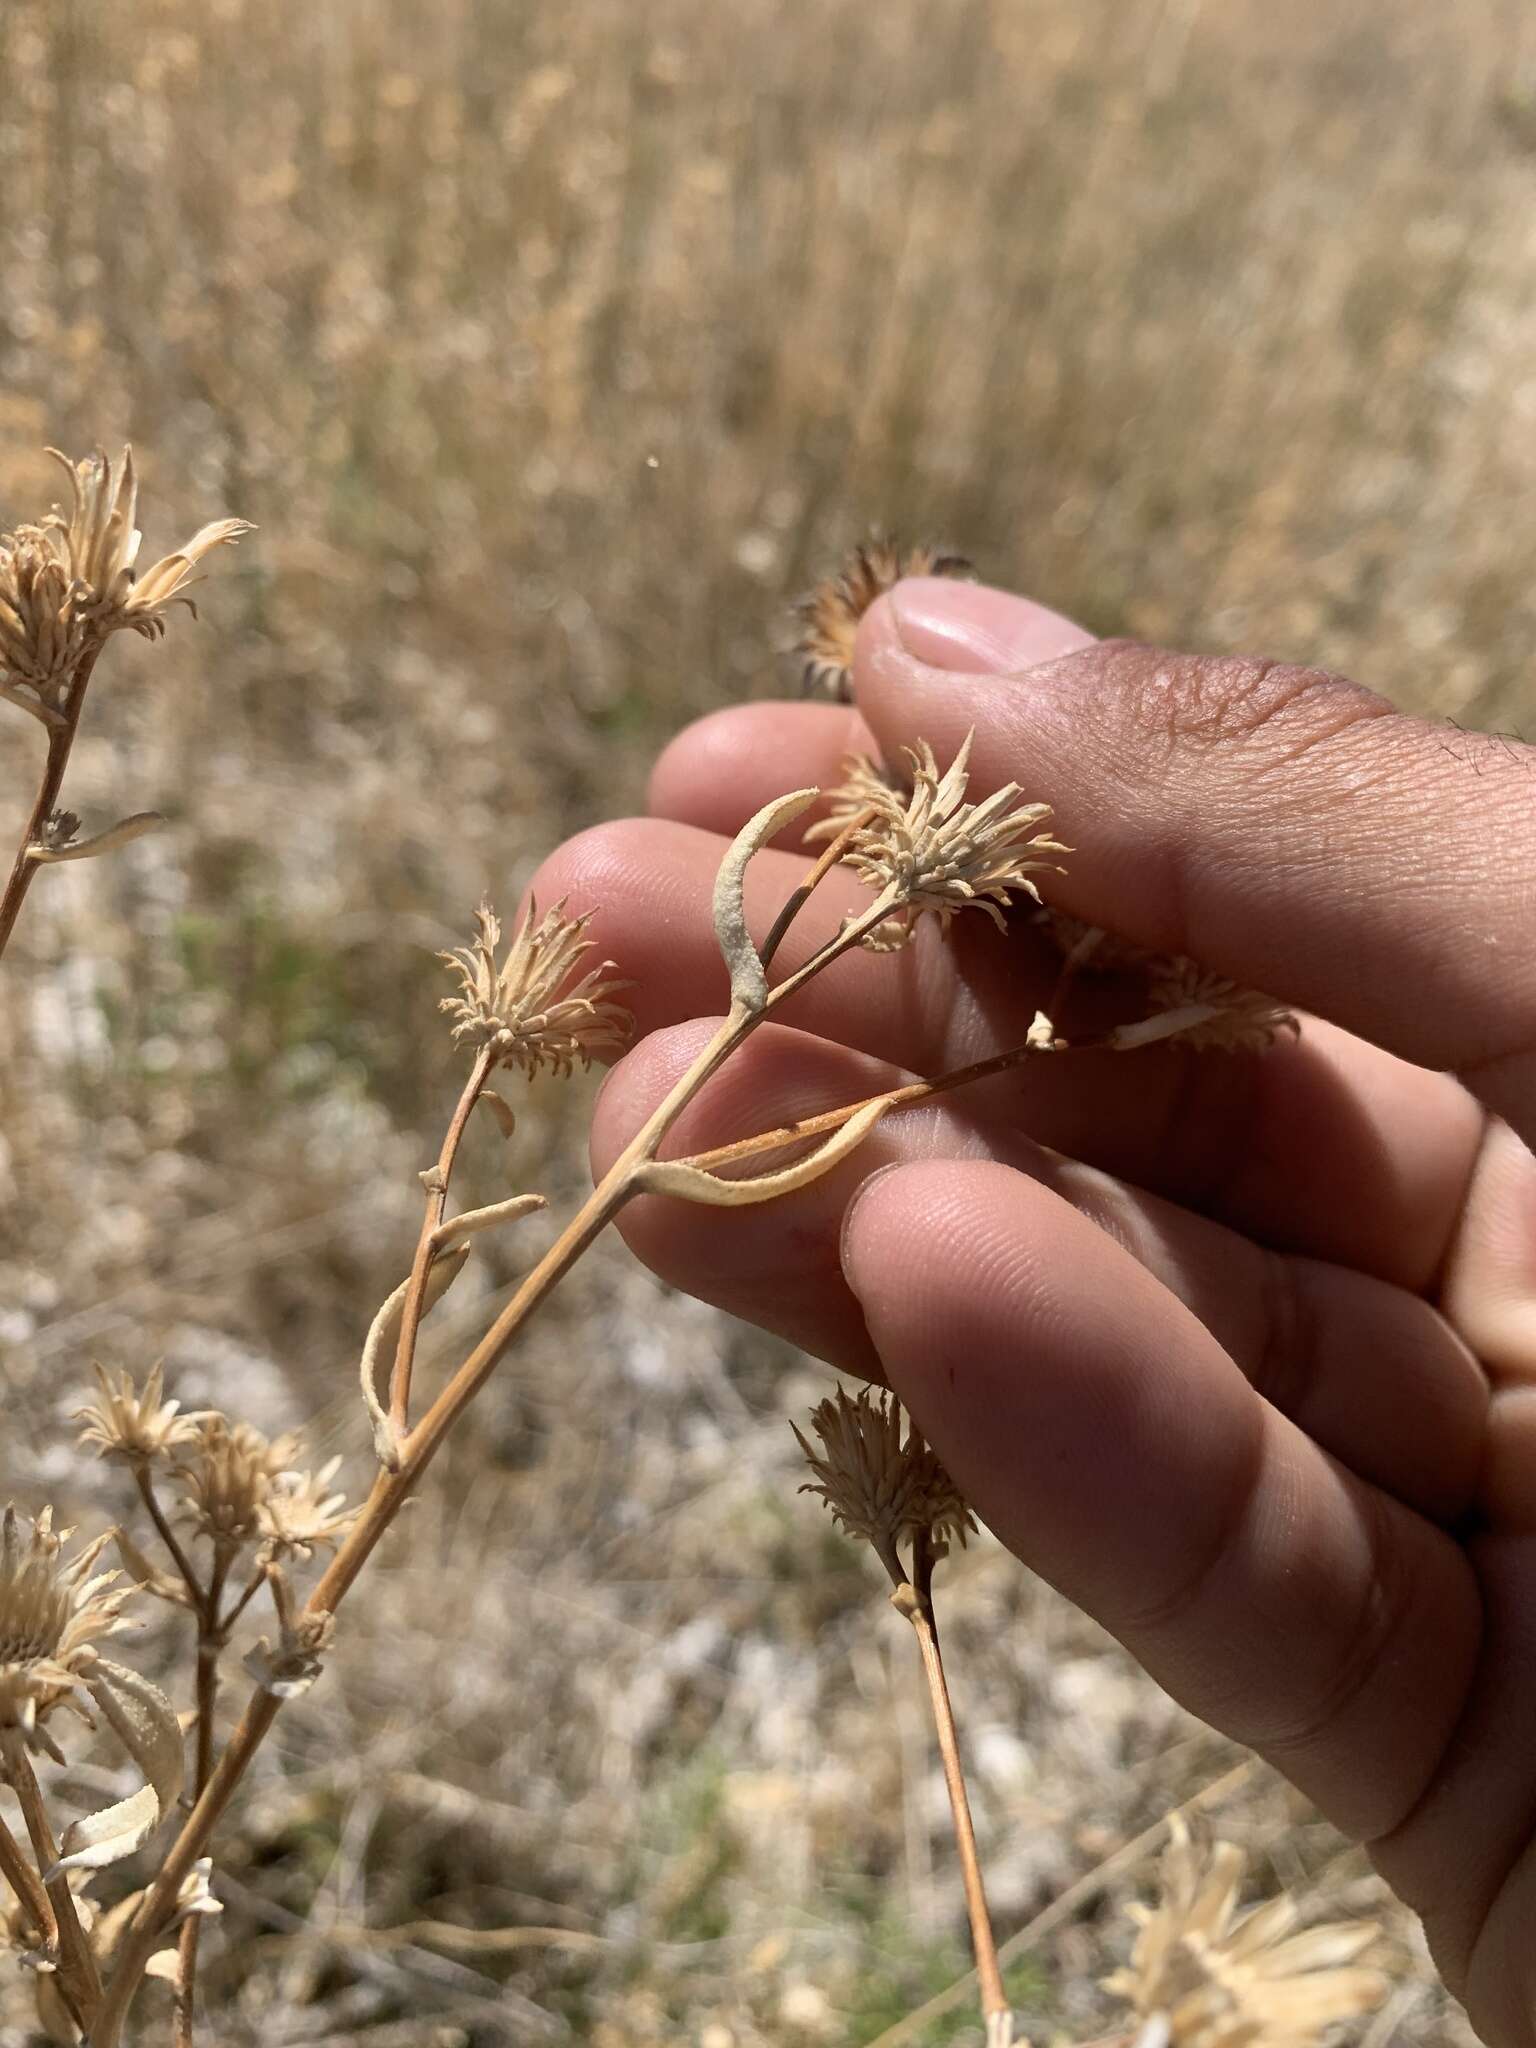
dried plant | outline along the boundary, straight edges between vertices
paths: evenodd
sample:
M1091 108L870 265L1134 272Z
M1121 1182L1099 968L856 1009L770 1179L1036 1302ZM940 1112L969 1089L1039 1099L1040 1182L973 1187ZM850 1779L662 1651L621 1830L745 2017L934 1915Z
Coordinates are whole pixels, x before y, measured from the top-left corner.
M836 573L817 584L798 606L801 631L796 647L805 693L847 703L852 701L851 674L856 633L860 619L880 595L906 576L970 577L973 566L962 557L924 542L909 547L878 533L854 548Z
M361 1501L348 1506L336 1456L312 1466L297 1432L270 1437L237 1413L183 1410L155 1364L141 1381L97 1367L95 1396L77 1411L81 1445L120 1469L131 1526L101 1533L69 1559L45 1509L32 1524L9 1512L0 1549L0 1766L25 1818L30 1851L0 1829L0 1870L15 1901L9 1931L35 1971L41 2021L54 2039L117 2048L145 1976L171 1974L176 2048L194 2042L199 1931L216 1904L218 1828L285 1702L314 1687L341 1636L338 1613L360 1574L509 1348L593 1241L640 1194L727 1208L765 1202L809 1185L849 1155L886 1115L1027 1061L1182 1037L1191 1043L1267 1044L1282 1014L1181 962L1177 982L1152 977L1152 1015L1085 1036L1066 1029L1067 974L1020 1044L990 1058L680 1159L660 1156L679 1115L783 1002L857 948L907 944L925 922L939 943L956 914L976 908L1006 933L1010 908L1035 902L1063 847L1043 829L1051 812L1012 784L972 800L968 740L945 768L919 743L904 787L868 776L820 834L828 842L761 937L748 922L744 888L751 861L818 798L813 788L776 798L747 823L721 862L712 903L716 938L730 977L730 1007L707 1044L450 1371L430 1390L416 1385L420 1330L483 1239L546 1207L534 1190L450 1214L454 1173L478 1104L510 1135L517 1119L492 1077L563 1075L625 1045L631 1028L611 962L592 963L587 916L529 907L504 953L496 912L482 902L469 944L442 957L457 986L441 1003L469 1066L434 1163L421 1174L423 1212L409 1271L375 1312L359 1351L359 1381L377 1465ZM7 567L5 695L49 728L49 766L17 863L22 875L75 840L54 804L92 663L112 631L157 635L201 556L247 529L222 520L134 581L136 482L127 456L71 466L72 507L0 543ZM933 1610L933 1566L976 1526L952 1479L892 1398L867 1393L825 1401L812 1416L811 1489L880 1556L922 1653L952 1808L991 2048L1014 2038L986 1904ZM139 1790L57 1833L31 1758L63 1761L61 1709L86 1717L89 1701L141 1775ZM192 1759L186 1770L181 1718L159 1687L101 1655L135 1592L167 1609L185 1639ZM774 973L783 936L840 861L866 885L869 900L791 972ZM261 1605L271 1619L238 1660L252 1685L237 1723L222 1740L215 1714L235 1636ZM82 1876L143 1851L153 1867L142 1889L107 1912L81 1890ZM915 561L868 549L838 585L845 614ZM1199 1931L1230 1964L1252 1964L1253 1937L1211 1912L1199 1928L1163 1943L1184 1955ZM127 1574L94 1568L113 1537ZM95 841L121 843L132 819ZM13 877L9 921L25 894Z
M1389 1987L1384 1974L1356 1960L1378 1939L1379 1927L1363 1920L1297 1930L1299 1909L1287 1893L1242 1914L1238 1909L1246 1858L1237 1846L1219 1840L1204 1848L1193 1840L1182 1816L1173 1815L1160 1871L1161 1895L1155 1907L1131 1907L1139 1929L1129 1964L1106 1979L1105 1988L1125 1999L1145 2026L1142 2038L1156 2038L1167 2048L1312 2048L1327 2028L1379 2006Z

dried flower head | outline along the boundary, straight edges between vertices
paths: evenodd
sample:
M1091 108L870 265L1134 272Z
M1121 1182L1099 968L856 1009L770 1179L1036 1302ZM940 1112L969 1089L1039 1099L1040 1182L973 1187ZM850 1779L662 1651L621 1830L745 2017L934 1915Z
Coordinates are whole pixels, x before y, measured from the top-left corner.
M64 697L85 661L111 632L128 629L153 638L164 631L166 610L174 603L185 603L196 565L214 548L234 542L251 529L247 522L228 518L203 527L186 545L137 574L136 563L142 537L136 526L138 485L130 448L114 465L100 449L77 464L50 450L70 478L71 507L0 537L0 694L47 722L58 722Z
M1193 1049L1266 1050L1282 1032L1300 1033L1298 1020L1282 1003L1205 969L1186 956L1158 957L1151 967L1149 990L1156 1011L1169 1019L1187 1011L1190 1019L1173 1036L1175 1042Z
M206 524L182 547L139 573L135 570L142 537L136 526L138 485L131 447L125 447L117 465L100 449L76 463L55 449L49 451L70 478L72 503L69 515L52 512L42 527L79 590L81 613L100 635L128 628L153 639L164 632L166 609L178 602L196 611L185 592L196 579L192 571L216 547L231 544L253 529L245 520L225 519Z
M578 962L596 947L583 936L591 915L567 918L563 901L540 919L533 903L500 966L496 958L502 927L487 901L476 910L477 936L472 945L439 956L461 982L461 994L443 999L440 1007L454 1018L453 1037L489 1048L494 1064L516 1067L530 1076L545 1066L561 1076L605 1053L623 1050L633 1026L630 1012L610 998L629 983L602 979L614 966L607 960L572 980Z
M75 1412L73 1419L80 1425L81 1444L95 1447L99 1456L140 1463L167 1456L171 1450L197 1439L201 1425L211 1418L211 1410L182 1414L178 1399L164 1400L164 1370L162 1361L152 1368L140 1393L126 1369L114 1376L98 1363L92 1366L98 1389L98 1398Z
M79 594L66 564L58 559L49 532L34 526L0 536L0 693L37 717L56 715L59 703L93 638L78 601Z
M907 1578L896 1544L921 1532L936 1546L958 1541L962 1547L977 1526L956 1484L892 1394L864 1388L851 1400L842 1389L812 1410L811 1425L822 1446L818 1455L796 1425L790 1424L815 1477L799 1489L822 1497L836 1520L851 1534L870 1542L898 1586Z
M1049 804L1021 802L1018 784L1007 783L977 804L965 800L972 735L968 734L952 765L941 775L927 742L909 754L914 781L911 796L879 790L871 780L868 797L877 814L855 834L843 859L878 894L891 894L908 928L922 912L933 911L945 925L957 912L970 906L981 910L1003 927L1002 909L1017 892L1040 900L1031 874L1056 865L1041 856L1068 851L1047 832L1034 830L1052 815Z
M879 596L904 577L925 576L970 577L973 567L961 557L924 544L905 549L894 540L877 534L853 550L835 574L819 583L797 607L802 629L795 650L801 661L803 686L807 695L818 694L842 702L852 702L851 671L858 622Z
M120 1614L135 1588L117 1585L118 1571L93 1575L93 1567L110 1538L104 1533L66 1562L62 1554L72 1531L54 1532L51 1507L29 1523L8 1506L0 1523L0 1742L12 1735L58 1758L59 1753L42 1725L58 1706L74 1701L84 1677L97 1661L94 1645L127 1627Z
M872 808L883 809L894 795L908 800L912 792L911 780L900 770L866 755L848 755L843 762L843 782L827 793L828 814L808 828L803 836L803 844L830 843Z
M1372 1922L1337 1923L1295 1933L1299 1915L1293 1900L1284 1894L1241 1916L1236 1909L1245 1866L1241 1849L1222 1841L1205 1848L1193 1843L1181 1816L1175 1814L1160 1869L1162 1897L1156 1907L1132 1906L1139 1928L1129 1965L1105 1980L1105 1988L1128 2001L1140 2019L1162 2018L1170 2048L1310 2048L1327 2026L1370 2010L1386 1995L1387 1979L1379 1972L1355 1963L1379 1932Z
M318 1548L333 1548L356 1520L356 1510L347 1510L343 1493L328 1491L342 1460L335 1456L316 1472L297 1471L278 1473L257 1508L257 1523L267 1554L274 1559L293 1557L307 1562Z
M272 1441L250 1424L230 1422L217 1412L199 1423L195 1446L175 1466L185 1485L180 1514L221 1549L236 1550L261 1532L260 1511L268 1501L280 1476L291 1469L300 1445L297 1438L288 1434Z

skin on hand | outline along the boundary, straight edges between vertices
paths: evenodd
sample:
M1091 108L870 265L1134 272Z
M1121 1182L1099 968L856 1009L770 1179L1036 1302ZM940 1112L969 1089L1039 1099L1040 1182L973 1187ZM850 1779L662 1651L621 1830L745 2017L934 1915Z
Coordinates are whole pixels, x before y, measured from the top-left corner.
M725 839L783 789L837 783L842 755L929 740L942 763L974 726L973 794L1016 779L1074 849L1051 901L1157 951L1182 953L1307 1012L1301 1039L1260 1056L1162 1051L1043 1060L887 1120L858 1154L799 1195L707 1219L653 1198L626 1212L625 1235L662 1276L897 1390L989 1525L1019 1556L1104 1622L1182 1702L1286 1770L1423 1915L1438 1962L1492 2048L1536 2044L1536 1741L1536 913L1536 750L1411 719L1342 679L1269 662L1185 657L1092 638L1044 608L981 586L915 579L874 605L859 632L855 706L756 704L716 713L683 733L656 765L650 818L597 828L557 852L535 884L540 899L601 903L591 934L632 976L642 1040L609 1078L593 1134L604 1167L690 1059L726 997L708 906ZM896 956L853 955L799 993L689 1109L672 1142L694 1150L1020 1043L1060 961L1037 932L963 917ZM839 870L795 927L779 958L792 969L863 896ZM793 843L753 863L747 909L762 930L807 866Z

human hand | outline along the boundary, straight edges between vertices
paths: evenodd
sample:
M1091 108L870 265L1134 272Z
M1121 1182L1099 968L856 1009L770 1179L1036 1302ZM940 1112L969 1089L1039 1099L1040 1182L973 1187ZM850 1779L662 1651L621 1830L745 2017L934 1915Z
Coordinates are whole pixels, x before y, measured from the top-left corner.
M1154 950L1183 953L1306 1012L1302 1036L1263 1055L1153 1051L1046 1058L885 1120L856 1156L803 1192L760 1207L709 1213L652 1197L625 1212L625 1236L661 1276L896 1390L988 1524L1019 1557L1104 1622L1188 1708L1271 1759L1370 1854L1425 1921L1437 1962L1493 2048L1536 2043L1536 1158L1536 748L1412 720L1340 678L1263 662L1178 656L1092 638L1042 607L978 586L920 579L897 586L862 622L854 709L759 703L706 717L666 750L652 778L652 816L586 832L548 862L536 891L600 906L591 934L632 976L641 1042L608 1080L593 1133L603 1168L697 1051L727 993L708 906L724 842L768 798L806 784L836 785L843 754L929 740L944 763L974 725L973 796L1011 778L1055 807L1054 831L1075 849L1049 900ZM681 1120L672 1144L696 1150L1019 1044L1060 963L1038 932L964 917L894 957L855 952L794 996ZM796 926L779 957L795 966L865 894L839 869ZM754 861L747 896L761 932L807 866L789 849Z

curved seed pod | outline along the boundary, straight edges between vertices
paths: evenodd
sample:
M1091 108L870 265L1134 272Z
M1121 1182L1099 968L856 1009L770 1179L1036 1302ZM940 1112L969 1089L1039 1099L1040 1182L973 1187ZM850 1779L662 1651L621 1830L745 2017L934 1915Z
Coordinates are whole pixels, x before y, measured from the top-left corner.
M883 1097L862 1107L823 1145L793 1165L778 1172L741 1180L729 1180L682 1162L650 1162L637 1174L637 1186L641 1192L670 1195L712 1206L728 1207L747 1206L771 1200L813 1183L859 1146L890 1105Z
M716 935L730 974L732 1002L750 1014L758 1014L767 1003L768 985L762 961L748 929L743 899L746 870L752 858L787 824L806 810L821 792L812 787L791 793L765 806L743 827L722 861L715 884L713 910Z

